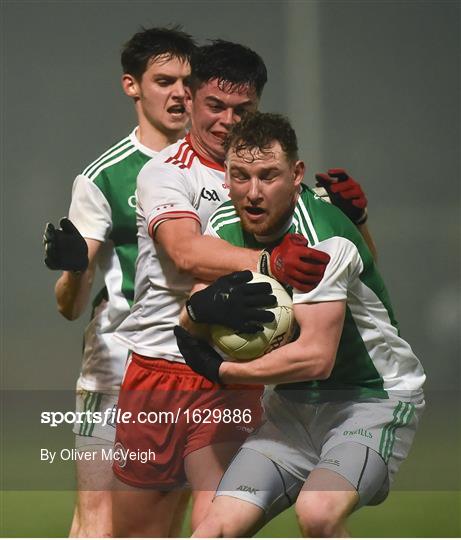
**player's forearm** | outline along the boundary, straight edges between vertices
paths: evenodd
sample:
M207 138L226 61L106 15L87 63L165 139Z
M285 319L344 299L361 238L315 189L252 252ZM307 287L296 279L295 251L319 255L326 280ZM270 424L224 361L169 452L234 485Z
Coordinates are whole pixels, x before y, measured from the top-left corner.
M228 384L242 383L247 384L273 384L325 379L329 377L334 364L334 358L330 358L325 355L321 348L316 348L314 342L307 348L299 343L294 342L252 361L246 362L222 362L219 373L221 381Z
M213 281L223 275L236 271L248 269L256 272L259 253L249 249L232 246L226 241L208 236L195 235L183 243L178 243L176 251L176 255L172 257L175 262L176 267L180 270L191 274L195 279L206 281Z
M365 241L368 247L369 248L375 262L379 261L378 260L378 254L376 245L373 238L372 237L370 231L369 231L367 223L365 223L361 225L357 225L357 227Z
M55 284L55 293L58 310L67 320L76 320L82 313L87 305L95 272L88 270L80 274L65 271Z

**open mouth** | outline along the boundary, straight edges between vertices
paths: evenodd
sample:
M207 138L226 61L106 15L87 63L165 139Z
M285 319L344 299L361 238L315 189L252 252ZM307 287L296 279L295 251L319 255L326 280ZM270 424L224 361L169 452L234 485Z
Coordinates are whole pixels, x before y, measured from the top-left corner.
M252 216L258 216L262 215L266 213L265 210L259 207L245 207L245 211Z
M185 109L184 105L176 104L178 105L174 105L168 108L167 111L170 114L177 115L181 115L185 113Z

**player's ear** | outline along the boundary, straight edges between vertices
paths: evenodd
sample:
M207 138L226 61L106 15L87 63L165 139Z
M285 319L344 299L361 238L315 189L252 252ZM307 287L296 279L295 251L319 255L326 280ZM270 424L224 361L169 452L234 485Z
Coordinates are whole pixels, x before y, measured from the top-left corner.
M294 185L296 186L300 185L304 177L306 168L304 161L299 160L295 162L293 175L294 173Z
M128 74L123 74L121 82L122 82L122 87L126 95L132 98L140 98L140 89L138 81L132 75Z
M185 86L184 89L185 90L184 105L187 113L190 115L192 111L192 92L190 86Z

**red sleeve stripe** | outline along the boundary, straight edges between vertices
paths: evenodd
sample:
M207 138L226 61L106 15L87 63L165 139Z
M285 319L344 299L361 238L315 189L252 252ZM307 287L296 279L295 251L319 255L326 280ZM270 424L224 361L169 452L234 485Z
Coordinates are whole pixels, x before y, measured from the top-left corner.
M188 211L170 211L162 214L152 219L148 227L148 231L150 236L154 239L155 230L158 225L165 221L175 219L187 218L196 220L200 225L201 223L200 218L196 213Z
M178 159L184 149L189 146L187 141L184 141L179 147L176 154L173 156L171 156L164 162L168 163Z
M184 163L184 158L183 156L177 159L175 158L170 159L170 163L174 164L175 165L180 165ZM189 149L186 149L186 151L187 153Z
M185 164L186 167L190 169L190 168L195 157L197 157L197 154L193 151L192 151L187 162Z
M183 150L180 155L178 159L179 161L183 162L185 161L185 157L188 153L190 150L190 146L188 145L186 146L184 146Z
M167 163L171 163L177 166L182 169L191 167L193 160L197 155L193 149L185 142L177 153L166 160Z

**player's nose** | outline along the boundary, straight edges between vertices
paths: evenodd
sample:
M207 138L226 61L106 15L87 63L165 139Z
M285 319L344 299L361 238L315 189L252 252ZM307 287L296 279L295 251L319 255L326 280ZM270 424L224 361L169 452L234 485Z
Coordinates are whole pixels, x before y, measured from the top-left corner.
M172 93L173 97L184 99L185 95L185 86L182 80L178 80L173 86Z
M221 122L226 128L230 128L235 122L234 114L232 108L227 108L222 111L221 118Z
M249 188L247 194L248 199L253 203L260 201L262 198L262 196L260 188L260 183L258 179L256 178L252 178L249 184Z

